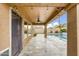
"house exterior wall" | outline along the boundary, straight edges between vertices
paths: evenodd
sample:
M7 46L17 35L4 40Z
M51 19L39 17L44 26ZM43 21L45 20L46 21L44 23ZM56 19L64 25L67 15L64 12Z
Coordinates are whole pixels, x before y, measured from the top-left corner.
M44 25L33 25L33 30L34 28L35 33L40 34L44 34Z
M9 42L10 44L9 39L10 41L9 36L10 36L9 33L9 6L8 6L5 4L0 4L0 51L5 50L3 49L9 48Z

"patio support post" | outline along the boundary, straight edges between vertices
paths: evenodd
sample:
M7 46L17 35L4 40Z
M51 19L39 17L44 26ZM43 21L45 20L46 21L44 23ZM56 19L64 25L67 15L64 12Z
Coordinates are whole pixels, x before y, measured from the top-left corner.
M24 42L23 44L24 38L24 20L22 18L22 45L24 49Z
M33 23L31 27L32 27L31 31L32 29L31 33L32 31L32 38L33 36Z
M47 38L47 25L47 24L43 26L45 26L44 30L45 38Z
M78 34L77 29L77 11L76 13L77 9L75 4L74 6L67 10L68 14L67 12L68 20L67 29L68 35L67 48L67 55L70 56L77 56L77 32ZM78 24L79 24L79 23L78 22ZM79 36L78 35L78 37L79 37Z
M27 39L28 37L28 22L27 24Z

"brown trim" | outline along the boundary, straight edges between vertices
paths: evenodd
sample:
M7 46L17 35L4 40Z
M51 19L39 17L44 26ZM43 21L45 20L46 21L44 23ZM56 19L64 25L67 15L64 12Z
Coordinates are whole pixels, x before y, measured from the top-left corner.
M67 11L73 7L77 5L74 3L73 4L69 4L67 7L66 6L64 10L68 10Z
M23 18L16 12L12 10L12 13L16 15L18 18L19 16L21 20Z

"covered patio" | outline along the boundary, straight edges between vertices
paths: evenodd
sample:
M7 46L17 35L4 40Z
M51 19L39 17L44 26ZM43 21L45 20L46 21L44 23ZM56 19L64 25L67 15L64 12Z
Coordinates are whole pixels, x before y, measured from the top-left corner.
M7 55L16 56L75 56L79 55L79 32L78 34L79 30L79 19L78 21L79 17L78 18L79 14L79 4L67 3L36 3L11 3L7 4L7 3L5 4L0 4L0 9L1 7L0 14L0 19L3 19L1 20L0 21L0 54L1 56L3 52L8 50L9 54ZM6 42L4 45L4 41Z

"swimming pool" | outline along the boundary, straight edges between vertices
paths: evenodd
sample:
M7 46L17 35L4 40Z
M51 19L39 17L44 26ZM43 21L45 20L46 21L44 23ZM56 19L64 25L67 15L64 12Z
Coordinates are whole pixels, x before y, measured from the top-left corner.
M67 33L51 33L47 35L50 36L55 36L59 38L60 40L67 41Z

